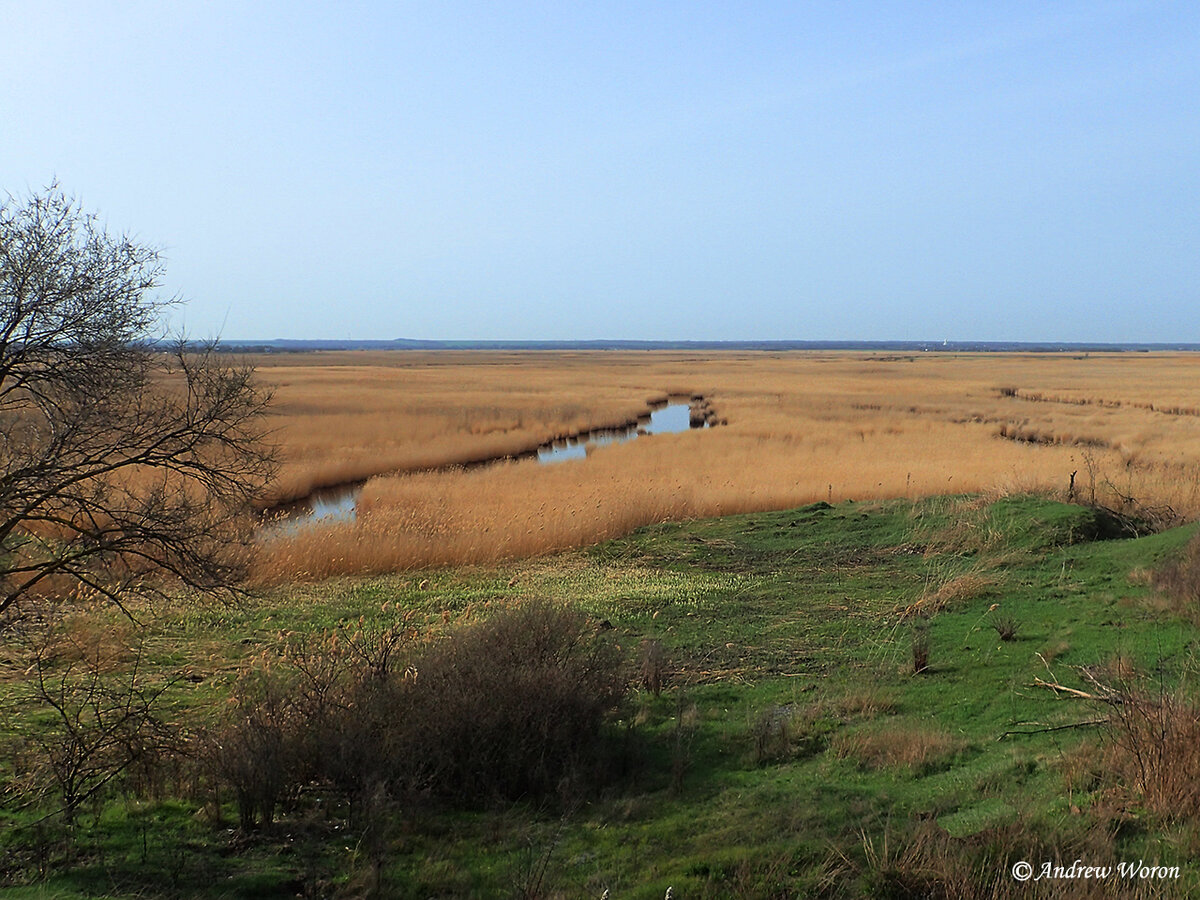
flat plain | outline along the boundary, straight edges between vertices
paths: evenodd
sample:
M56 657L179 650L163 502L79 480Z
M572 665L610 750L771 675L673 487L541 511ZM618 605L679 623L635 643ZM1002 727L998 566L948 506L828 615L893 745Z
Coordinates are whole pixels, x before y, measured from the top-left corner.
M356 521L273 541L259 559L258 576L268 582L518 558L594 543L654 522L792 507L812 502L921 497L948 493L1038 491L1120 507L1134 501L1171 519L1200 512L1200 359L1188 354L949 354L883 355L863 353L495 352L277 354L255 358L262 380L273 386L284 465L274 491L278 500L303 496L314 488L367 478ZM446 468L526 452L563 435L627 423L668 397L703 397L718 427L605 447L582 465L541 466L527 459L458 472Z

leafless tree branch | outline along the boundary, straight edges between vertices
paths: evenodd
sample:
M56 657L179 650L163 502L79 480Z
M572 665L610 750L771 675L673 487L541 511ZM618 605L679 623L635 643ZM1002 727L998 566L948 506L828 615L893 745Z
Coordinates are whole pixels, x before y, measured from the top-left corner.
M159 253L124 236L111 235L54 184L39 195L0 204L0 617L10 618L35 599L59 599L81 589L121 604L137 596L162 596L172 583L220 594L235 590L241 576L248 536L248 512L275 470L262 419L270 396L255 384L252 368L235 363L211 344L195 346L180 339L168 346L153 338L163 310L177 301L154 296L163 272Z

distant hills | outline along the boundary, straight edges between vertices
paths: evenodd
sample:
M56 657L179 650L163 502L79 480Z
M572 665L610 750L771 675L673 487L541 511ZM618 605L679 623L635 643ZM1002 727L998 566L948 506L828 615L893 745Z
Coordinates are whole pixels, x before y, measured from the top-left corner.
M400 338L391 340L220 340L218 348L240 352L288 352L354 350L537 350L556 351L587 350L651 351L660 350L693 351L741 351L850 350L898 353L933 352L1061 352L1065 353L1106 352L1200 351L1200 343L1141 343L974 341L696 341L612 340L567 341L511 341L417 340Z

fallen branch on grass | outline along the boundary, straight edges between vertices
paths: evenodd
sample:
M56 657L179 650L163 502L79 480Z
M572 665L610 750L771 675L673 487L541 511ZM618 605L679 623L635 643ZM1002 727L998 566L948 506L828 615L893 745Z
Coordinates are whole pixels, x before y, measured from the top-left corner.
M1063 693L1084 699L1113 704L1121 703L1120 695L1106 688L1104 693L1092 693L1064 686L1056 682L1049 682L1035 677L1032 686L1043 687L1058 693Z
M1053 726L1046 726L1028 730L1010 730L1003 733L996 740L1001 741L1011 735L1026 735L1055 732L1065 730L1104 725L1110 721L1106 718L1102 718Z

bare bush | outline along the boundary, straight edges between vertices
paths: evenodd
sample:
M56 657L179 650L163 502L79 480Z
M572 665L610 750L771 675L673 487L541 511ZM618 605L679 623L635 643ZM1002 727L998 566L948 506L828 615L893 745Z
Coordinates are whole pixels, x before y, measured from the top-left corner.
M642 641L639 648L640 676L642 687L656 696L660 696L664 683L666 671L666 655L660 641L656 639L647 639Z
M142 645L114 647L82 638L62 626L23 632L28 668L14 701L20 716L32 708L42 710L39 726L28 734L23 763L29 777L23 787L34 796L48 792L54 793L66 823L73 826L81 805L120 783L145 794L150 791L157 780L163 758L176 752L179 744L177 729L162 718L161 699L173 682L146 678ZM114 652L122 657L114 663Z
M616 646L591 636L584 615L551 603L534 603L501 613L482 623L466 627L430 648L415 663L416 675L406 692L408 758L423 760L429 768L424 774L429 788L454 800L471 800L481 797L514 797L555 793L563 778L579 777L600 759L599 744L604 717L625 693Z
M386 624L361 621L318 636L286 635L277 656L265 655L239 676L224 724L207 738L204 756L216 777L235 790L241 828L248 829L272 823L278 804L294 795L300 785L321 779L347 796L356 810L379 804L379 786L383 782L395 725L391 723L402 686L392 682L392 664L407 647L414 633L405 618Z
M304 784L322 785L350 799L352 819L395 798L474 805L491 800L570 795L579 784L596 778L606 761L602 728L606 716L625 692L617 647L593 634L584 615L547 602L501 611L482 623L463 627L436 641L423 641L404 619L392 625L346 627L315 640L290 638L277 657L265 658L242 678L226 723L209 739L207 756L213 771L236 791L243 828L271 822L277 806Z
M1183 691L1147 690L1141 685L1123 687L1113 703L1107 730L1107 771L1115 776L1122 788L1157 816L1170 821L1200 821L1200 700Z

